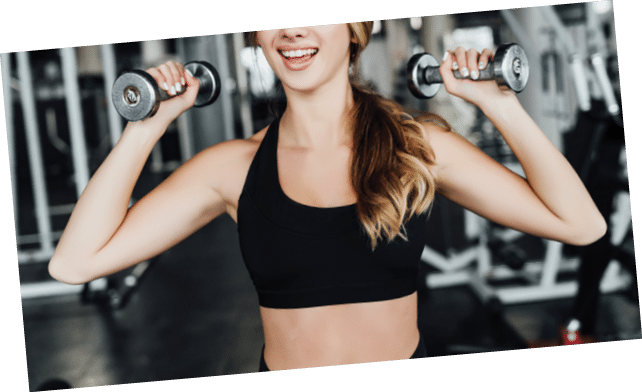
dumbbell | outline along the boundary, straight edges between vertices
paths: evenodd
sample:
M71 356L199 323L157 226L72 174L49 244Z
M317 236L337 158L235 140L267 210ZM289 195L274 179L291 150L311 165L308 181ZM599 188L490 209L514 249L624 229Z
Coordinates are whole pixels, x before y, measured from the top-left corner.
M527 83L529 75L529 64L524 50L518 44L504 44L499 47L495 54L494 58L480 73L478 80L494 80L503 89L510 89L516 92L523 91ZM412 56L407 65L407 83L409 89L415 97L424 99L433 97L438 91L443 81L439 69L440 64L435 57L427 53L420 53ZM457 69L453 73L456 79L471 79L462 76Z
M155 115L162 101L175 97L160 89L153 77L145 71L139 70L132 70L119 76L112 87L112 101L118 113L128 121L139 121ZM202 61L194 61L183 65L200 83L199 89L194 106L199 107L209 105L217 99L220 92L220 78L215 68L209 63Z

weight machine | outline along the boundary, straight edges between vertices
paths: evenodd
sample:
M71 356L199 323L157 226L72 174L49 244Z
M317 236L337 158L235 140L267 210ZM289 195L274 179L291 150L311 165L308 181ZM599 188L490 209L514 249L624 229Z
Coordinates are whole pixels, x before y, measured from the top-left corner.
M80 89L77 53L73 47L57 50L61 60L62 88L34 86L33 71L29 53L21 52L15 54L17 73L17 78L13 78L11 73L12 59L9 53L2 53L3 83L12 184L15 226L18 246L17 253L19 264L23 266L47 263L53 254L56 242L62 233L52 231L52 216L70 214L74 204L51 205L45 170L38 117L38 104L42 101L64 99L68 121L69 137L69 151L71 156L76 197L80 195L89 181L90 169L81 103L87 94L82 94ZM122 305L129 294L135 287L150 263L145 261L127 275L117 288L105 278L98 279L83 285L69 285L49 279L21 282L21 297L24 299L81 294L83 299L93 299L106 295L111 305L117 307ZM22 109L24 127L36 224L36 234L28 234L21 232L19 211L20 199L18 184L14 105L14 91L18 91L18 100ZM103 45L101 49L105 91L110 91L116 77L116 60L113 45ZM107 105L107 120L111 145L115 145L122 131L122 120L111 105ZM56 129L52 130L56 122L55 111L51 110L51 121L47 121L47 132L57 138Z
M429 288L436 288L457 285L467 285L485 305L495 308L505 305L573 297L578 291L578 281L562 281L562 276L571 275L579 269L580 257L565 254L563 244L549 240L543 240L544 253L542 258L529 259L514 242L524 235L513 230L497 227L484 219L468 211L464 211L464 225L469 246L459 250L448 248L442 253L426 245L421 259L436 271L427 274L426 283ZM576 46L558 14L553 7L538 7L538 11L548 23L552 32L559 37L568 56L569 68L573 77L579 108L583 111L590 110L590 93L602 100L611 116L619 117L620 111L606 68L606 41L598 24L594 8L590 4L585 7L588 43L591 49L588 55ZM616 213L611 217L611 242L619 245L631 232L631 219L628 194L623 192L615 199ZM617 262L612 261L608 266L600 285L601 292L606 293L618 291L627 288L635 277L623 271ZM522 27L513 11L503 10L500 15L528 54L541 54L534 40ZM524 175L519 164L508 161L503 163L517 174ZM590 64L590 69L585 64L586 58Z

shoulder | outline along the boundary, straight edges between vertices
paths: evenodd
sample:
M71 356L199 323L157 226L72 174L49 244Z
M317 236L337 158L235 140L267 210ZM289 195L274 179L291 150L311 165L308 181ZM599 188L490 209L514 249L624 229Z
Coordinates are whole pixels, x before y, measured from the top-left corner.
M446 122L442 123L438 121L424 120L419 118L415 120L420 124L425 139L432 149L435 155L435 159L439 162L446 152L459 142L461 137L455 132L451 130L450 126Z
M451 129L447 123L442 124L438 121L419 121L427 142L433 151L437 177L444 172L446 168L466 162L471 161L471 158L476 157L480 152L478 148L468 140Z
M249 138L245 139L235 139L219 143L205 149L194 156L193 160L202 163L213 164L217 167L225 167L229 169L235 166L240 165L250 164L266 132L267 128L258 132Z
M425 136L429 139L432 137L443 137L452 132L449 127L443 125L437 122L433 121L417 119L415 120L420 124Z
M200 177L208 183L210 187L216 190L227 200L235 200L237 199L255 155L265 135L267 128L246 139L236 139L222 142L207 148L197 154L182 166L190 167L189 171L195 175Z

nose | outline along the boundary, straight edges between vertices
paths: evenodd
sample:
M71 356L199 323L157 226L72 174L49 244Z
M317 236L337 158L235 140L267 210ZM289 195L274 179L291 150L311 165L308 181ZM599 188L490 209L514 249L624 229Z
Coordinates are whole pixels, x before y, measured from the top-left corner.
M307 36L308 32L306 28L299 27L297 28L293 28L281 29L281 36L286 39L292 40L296 38L304 38Z

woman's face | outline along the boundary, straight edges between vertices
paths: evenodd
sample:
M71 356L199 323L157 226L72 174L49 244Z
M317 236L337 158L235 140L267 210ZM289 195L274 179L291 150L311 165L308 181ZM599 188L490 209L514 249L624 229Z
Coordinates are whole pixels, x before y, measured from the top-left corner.
M310 91L331 81L347 79L349 66L351 34L347 24L332 25L261 31L257 32L257 40L268 62L285 87L297 91Z

